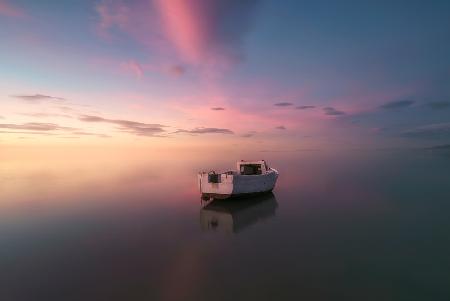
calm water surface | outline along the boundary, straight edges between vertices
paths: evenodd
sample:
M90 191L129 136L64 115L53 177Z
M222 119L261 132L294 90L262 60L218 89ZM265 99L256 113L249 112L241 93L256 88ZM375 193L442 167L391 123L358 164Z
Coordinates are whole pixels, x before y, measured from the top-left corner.
M274 193L256 199L227 202L202 203L197 190L196 172L208 168L231 169L242 155L181 154L155 159L149 154L138 156L99 156L95 160L84 155L70 160L62 158L10 157L2 159L0 166L0 300L324 300L450 300L450 155L443 153L392 151L353 151L332 154L318 151L259 153L244 159L265 159L281 173Z

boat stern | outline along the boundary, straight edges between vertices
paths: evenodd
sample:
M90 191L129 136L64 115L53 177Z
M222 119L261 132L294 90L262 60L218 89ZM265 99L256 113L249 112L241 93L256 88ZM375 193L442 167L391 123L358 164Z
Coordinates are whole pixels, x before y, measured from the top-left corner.
M199 190L202 194L215 195L230 195L233 191L233 175L229 173L223 173L219 174L213 173L200 172L198 175L198 186Z

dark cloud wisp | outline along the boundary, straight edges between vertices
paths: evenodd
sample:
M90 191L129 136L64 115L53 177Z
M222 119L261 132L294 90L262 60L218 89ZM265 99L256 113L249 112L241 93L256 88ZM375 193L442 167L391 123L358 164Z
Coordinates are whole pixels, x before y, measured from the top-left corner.
M275 103L274 106L282 107L293 106L293 103L289 102L277 102L279 103Z
M26 116L39 118L56 117L73 118L72 116L66 114L50 113L18 113L21 115Z
M193 11L203 12L200 19L203 33L201 37L200 45L202 45L203 51L210 54L214 52L214 56L219 55L222 57L235 62L241 61L245 58L244 51L242 46L245 35L249 32L252 26L255 14L262 1L258 0L249 0L245 1L237 0L219 0L215 1L201 0L195 0L189 2Z
M57 134L49 132L43 131L39 132L21 131L0 131L0 133L7 134L28 134L37 135L52 136Z
M151 124L145 123L126 120L116 119L109 119L98 116L90 115L81 115L79 118L80 121L98 123L106 123L113 124L117 125L119 130L140 136L155 137L160 137L165 131L163 128L167 126L159 124Z
M338 110L333 107L324 107L323 110L325 115L335 116L344 115L345 115L345 112L341 111Z
M13 95L12 97L20 99L30 103L38 103L44 101L53 101L60 102L65 101L65 99L61 97L58 97L40 94L36 94L32 95Z
M111 138L111 136L110 135L94 133L81 131L75 131L77 132L73 132L71 133L75 135L88 136L95 136L101 138Z
M415 102L412 100L397 100L399 101L394 101L388 102L380 106L380 108L385 109L399 109L408 107L412 106Z
M275 127L275 129L282 130L286 130L286 127L282 125L280 126Z
M244 134L241 135L241 137L245 138L249 138L254 136L258 133L255 131L252 131L248 132Z
M302 106L297 106L296 109L301 110L312 109L316 107L312 105L304 105Z
M211 110L220 111L222 111L226 109L222 107L221 107L212 107Z
M401 136L409 138L433 139L450 139L450 122L445 123L440 123L430 124L418 127L402 132Z
M33 123L15 124L0 124L0 128L7 129L22 130L43 131L50 131L63 130L67 131L76 130L75 128L61 126L53 123L41 123L31 122Z
M200 127L190 130L179 129L174 133L179 133L198 134L234 134L234 132L228 129L216 128L211 128Z
M431 102L427 103L427 107L428 106L432 109L437 110L446 109L450 108L450 101L433 101L435 102Z
M169 74L174 75L172 76L178 77L186 73L186 68L184 66L180 65L172 65L168 70Z

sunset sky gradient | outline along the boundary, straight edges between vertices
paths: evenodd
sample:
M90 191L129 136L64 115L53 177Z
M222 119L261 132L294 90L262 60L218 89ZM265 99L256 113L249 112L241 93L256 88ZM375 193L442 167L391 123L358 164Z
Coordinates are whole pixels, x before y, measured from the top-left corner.
M176 0L146 0L52 1L0 0L0 145L152 145L160 148L209 146L243 148L272 151L327 148L367 148L424 147L450 143L450 1L374 1Z

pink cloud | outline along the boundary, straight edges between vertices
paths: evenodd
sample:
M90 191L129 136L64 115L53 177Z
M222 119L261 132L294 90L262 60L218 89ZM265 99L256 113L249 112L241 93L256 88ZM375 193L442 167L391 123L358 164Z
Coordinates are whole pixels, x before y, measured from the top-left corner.
M181 76L182 75L186 72L186 68L180 65L174 65L167 68L167 73L172 76L177 77Z
M112 74L116 74L132 76L138 79L142 78L147 74L157 74L167 76L167 77L178 78L182 76L187 72L187 68L182 65L176 64L172 64L158 61L154 63L137 61L136 59L121 60L113 57L93 57L88 60L90 68L98 71L99 70Z
M251 1L221 0L217 1L201 0L155 0L166 35L168 39L175 47L182 58L191 63L197 64L204 62L219 64L234 62L242 57L240 46L243 37L248 30L252 14L256 7L257 1ZM231 17L234 22L229 22Z
M169 38L178 49L181 54L189 61L198 61L204 54L203 52L205 47L204 42L204 34L200 25L201 13L200 7L196 7L193 9L190 2L182 0L157 0L156 2L163 20L165 28Z
M192 100L202 99L201 103L193 104L190 98L178 99L173 101L169 101L171 109L181 112L187 117L195 117L195 119L189 122L189 126L195 127L208 126L231 129L239 135L246 135L246 133L257 131L263 133L276 133L278 127L282 124L287 128L295 130L309 130L317 127L317 119L313 116L304 116L300 120L298 110L290 110L293 112L278 113L269 105L261 107L256 105L253 106L253 110L247 107L241 107L237 105L232 105L225 96L206 96L195 96ZM226 107L226 110L211 110L211 107ZM176 126L183 126L181 124Z
M244 35L249 30L251 17L259 0L250 1L224 0L211 1L207 0L154 0L126 2L119 0L104 0L96 6L98 17L97 31L100 36L109 40L113 39L115 30L125 33L141 44L147 46L149 50L172 60L177 59L189 64L208 65L228 65L240 60L243 56L241 46Z
M136 78L140 79L144 75L144 71L142 66L137 62L133 60L129 60L131 61L124 62L120 64L121 69L126 73L134 75Z
M111 37L109 33L109 30L114 27L117 27L123 30L126 29L128 23L129 17L129 10L127 6L123 2L119 1L110 0L106 0L96 5L96 10L99 16L99 21L97 25L97 32L104 38L110 39Z
M385 128L379 127L372 127L371 129L370 127L370 132L378 134L376 133L378 133L382 132L384 129Z
M25 15L24 11L20 8L13 5L9 3L5 0L0 0L0 15L3 15L9 17L24 17Z
M161 55L167 55L167 50L166 43L161 36L161 25L156 12L151 0L124 1L126 0L102 0L96 5L95 9L98 15L96 27L96 33L103 39L107 41L112 42L119 38L118 33L126 34L134 41L146 47L151 51L156 51Z

